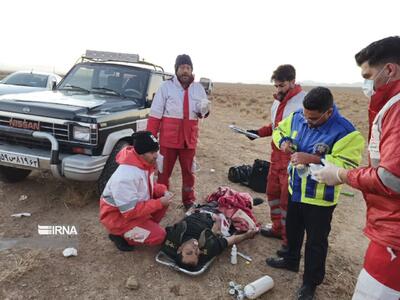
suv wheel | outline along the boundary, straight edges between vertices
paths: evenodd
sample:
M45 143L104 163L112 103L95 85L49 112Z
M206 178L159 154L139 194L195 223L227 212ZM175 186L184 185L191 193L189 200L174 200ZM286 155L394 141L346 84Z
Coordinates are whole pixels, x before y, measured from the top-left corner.
M129 145L129 143L125 141L119 141L114 147L106 163L101 175L97 182L98 194L101 195L109 179L113 173L114 173L118 166L118 164L115 159L119 151L123 149L125 147Z
M31 170L15 168L12 167L0 166L0 180L6 182L13 183L21 181L25 179L31 172Z

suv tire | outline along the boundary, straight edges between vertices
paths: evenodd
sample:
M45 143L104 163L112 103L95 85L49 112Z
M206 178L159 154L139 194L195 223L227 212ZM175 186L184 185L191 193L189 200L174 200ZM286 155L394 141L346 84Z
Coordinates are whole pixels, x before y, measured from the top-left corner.
M101 195L108 181L111 176L115 171L119 165L116 161L116 157L120 150L129 145L130 144L126 141L123 140L116 143L103 169L102 173L99 178L97 182L97 191L99 195Z
M25 179L31 172L31 170L25 169L14 168L12 167L0 166L0 180L6 182L10 183L14 183L19 182Z

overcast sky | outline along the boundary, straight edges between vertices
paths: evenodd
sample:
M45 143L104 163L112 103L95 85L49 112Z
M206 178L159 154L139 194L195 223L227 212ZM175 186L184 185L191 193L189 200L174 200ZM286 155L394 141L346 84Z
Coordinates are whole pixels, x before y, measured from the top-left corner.
M86 49L134 53L138 53L142 58L162 66L172 73L176 54L187 53L192 57L196 77L209 77L215 81L256 83L261 82L268 83L273 70L280 64L289 63L295 66L299 81L309 80L331 83L349 83L361 81L360 72L354 61L354 54L373 41L387 36L400 34L400 0L333 1L327 0L287 0L283 1L251 0L213 0L191 1L165 0L153 1L149 0L111 1L39 0L31 1L14 0L1 2L0 19L2 23L0 51L0 69L45 69L66 72Z

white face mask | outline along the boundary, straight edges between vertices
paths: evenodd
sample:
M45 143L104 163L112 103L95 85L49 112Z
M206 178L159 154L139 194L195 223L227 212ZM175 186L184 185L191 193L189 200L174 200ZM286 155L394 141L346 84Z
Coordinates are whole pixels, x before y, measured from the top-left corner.
M365 79L362 86L362 90L365 96L369 98L373 96L375 94L374 85L374 80L369 79Z
M375 76L375 80L373 79L365 79L362 86L362 90L366 97L370 98L371 97L375 94L375 87L374 89L375 84L374 81L378 78L385 68L385 67ZM387 82L391 79L389 77L389 79Z

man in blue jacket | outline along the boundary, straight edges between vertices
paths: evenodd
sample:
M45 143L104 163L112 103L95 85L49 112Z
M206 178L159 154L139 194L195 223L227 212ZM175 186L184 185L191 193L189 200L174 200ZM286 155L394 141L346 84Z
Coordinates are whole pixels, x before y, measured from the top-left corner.
M322 283L325 273L325 264L328 247L328 236L330 232L332 215L337 203L340 192L341 186L330 186L319 183L310 176L308 170L310 164L320 164L326 161L341 167L348 169L356 168L361 160L361 156L364 146L364 139L349 121L340 115L333 101L333 97L328 88L318 87L311 90L305 97L303 103L303 110L298 111L281 121L273 133L273 140L276 146L286 153L291 153L289 168L289 190L287 220L286 226L288 242L288 253L280 257L267 259L267 265L277 268L282 268L298 272L300 260L300 252L302 247L305 231L307 235L305 250L305 263L303 279L303 284L298 293L297 300L313 299L317 285Z

